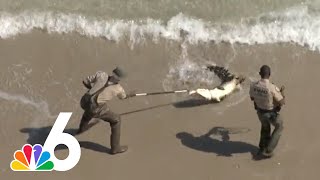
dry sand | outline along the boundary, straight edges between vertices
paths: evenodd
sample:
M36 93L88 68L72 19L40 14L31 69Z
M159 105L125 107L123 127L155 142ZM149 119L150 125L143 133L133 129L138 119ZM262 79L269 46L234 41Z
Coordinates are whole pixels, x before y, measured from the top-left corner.
M149 92L163 90L163 81L166 77L168 70L180 53L178 44L160 42L156 44L148 42L131 50L129 46L123 43L117 44L100 39L83 38L76 35L49 35L39 32L34 33L0 41L0 142L1 146L0 157L0 180L29 179L99 179L122 180L130 179L145 180L181 179L185 180L230 179L262 180L279 179L297 180L304 179L318 179L320 142L317 138L318 134L320 100L319 71L320 63L319 54L294 45L283 44L251 46L237 45L233 46L208 44L203 49L191 48L189 52L190 58L202 54L220 64L225 64L223 57L228 56L235 48L236 54L229 64L231 70L244 74L252 78L258 78L257 69L263 64L269 64L273 71L272 77L275 84L286 85L287 103L282 112L284 119L284 131L273 158L260 161L254 161L251 154L257 151L259 137L260 125L248 95L248 81L244 86L242 94L243 100L235 103L239 96L232 97L219 104L212 104L190 107L176 107L172 103L186 99L184 95L171 95L133 98L128 100L110 102L114 111L123 114L122 133L121 142L129 146L129 152L115 156L108 154L110 129L107 123L101 122L88 131L76 137L82 146L82 154L79 163L68 172L11 172L10 165L14 151L21 148L25 143L43 143L59 112L66 111L74 112L68 124L68 131L77 128L82 112L79 106L79 99L85 90L82 86L80 79L98 70L111 71L115 65L122 66L130 75L123 83L125 89ZM220 134L205 136L210 130L217 127L230 128L229 140L222 141ZM67 157L68 151L64 149L55 151L58 157Z

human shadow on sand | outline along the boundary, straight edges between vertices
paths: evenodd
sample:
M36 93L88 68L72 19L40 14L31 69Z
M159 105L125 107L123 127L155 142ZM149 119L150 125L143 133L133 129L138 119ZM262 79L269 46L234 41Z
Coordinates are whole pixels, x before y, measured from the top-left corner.
M52 126L45 126L47 127L33 128L26 128L20 129L20 132L23 133L27 133L28 135L27 143L32 145L39 144L44 145L45 142L52 128ZM87 141L79 141L80 146L83 148L91 150L98 152L105 153L110 153L110 149L106 147L96 143ZM77 130L79 129L65 129L64 132L70 134L74 136L77 136ZM60 150L67 149L67 147L63 145L59 145L54 149L56 150ZM98 123L98 121L89 124L89 126L87 130L89 129Z
M198 137L186 132L181 132L175 135L180 140L183 145L196 150L205 152L210 153L214 153L219 156L231 157L233 154L246 153L250 152L253 157L259 149L255 146L244 142L236 141L230 141L230 137L229 134L233 134L244 133L250 130L246 129L228 128L218 127L214 127L207 133Z

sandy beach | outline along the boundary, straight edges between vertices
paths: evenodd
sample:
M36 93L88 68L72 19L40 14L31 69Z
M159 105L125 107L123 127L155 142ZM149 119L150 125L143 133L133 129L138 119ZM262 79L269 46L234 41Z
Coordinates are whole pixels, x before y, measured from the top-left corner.
M81 146L81 160L72 170L64 172L13 172L10 167L14 151L21 148L26 143L43 143L51 128L59 112L74 112L67 126L66 132L73 132L78 126L82 111L79 105L80 97L85 91L80 80L100 69L109 72L116 66L122 67L129 75L122 83L126 90L136 90L136 92L151 92L175 89L181 78L174 82L174 73L169 79L170 69L179 68L179 56L181 56L181 43L160 40L158 44L148 41L132 48L125 43L116 43L100 38L90 38L72 34L63 35L53 34L49 35L38 30L29 34L7 39L0 39L0 118L0 142L1 146L0 177L5 180L32 179L101 179L120 180L133 179L146 180L181 179L185 180L226 179L268 180L273 179L291 180L310 179L317 179L320 159L320 143L317 138L320 100L318 79L319 73L319 53L291 44L270 44L249 46L237 44L222 44L208 43L204 45L188 46L188 59L200 58L204 61L195 61L200 64L210 61L223 66L228 66L231 71L248 77L241 90L220 103L199 105L183 102L190 98L185 94L161 95L111 101L110 105L114 111L122 114L122 129L121 142L129 146L129 152L114 156L107 153L110 149L109 141L110 129L109 124L101 121L88 131L76 137ZM282 112L284 119L284 131L273 158L259 161L252 160L252 153L256 153L259 138L260 124L248 94L249 82L258 79L258 68L265 63L272 67L272 81L277 84L286 86L287 103ZM68 149L56 150L56 156L62 158L68 156ZM213 80L209 87L218 82Z

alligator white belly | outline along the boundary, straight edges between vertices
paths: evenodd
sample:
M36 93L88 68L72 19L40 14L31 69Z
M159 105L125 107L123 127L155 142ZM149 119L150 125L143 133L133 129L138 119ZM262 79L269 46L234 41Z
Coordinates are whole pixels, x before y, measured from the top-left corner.
M236 82L237 81L233 80L221 85L220 87L224 88L222 89L216 88L209 90L211 89L200 89L194 90L189 92L189 95L196 97L200 97L204 98L208 100L214 100L220 102L222 98L223 98L231 94L236 88L237 87Z

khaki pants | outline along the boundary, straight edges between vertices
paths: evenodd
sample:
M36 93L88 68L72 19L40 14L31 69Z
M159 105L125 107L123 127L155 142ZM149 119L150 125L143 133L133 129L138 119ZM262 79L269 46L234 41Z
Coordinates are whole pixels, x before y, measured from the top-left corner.
M110 138L111 146L111 150L117 149L120 145L120 134L121 120L120 115L115 113L110 110L106 104L102 104L104 105L98 105L96 108L92 109L85 110L85 112L84 112L81 120L79 129L80 131L84 131L89 122L92 118L97 118L107 122L109 122L109 123L111 127L111 134Z
M260 140L259 144L260 150L265 150L268 152L273 152L273 151L276 147L280 138L283 128L283 122L281 117L279 113L275 112L263 112L259 111L257 112L261 125ZM273 125L274 129L272 133L271 132L271 125Z

